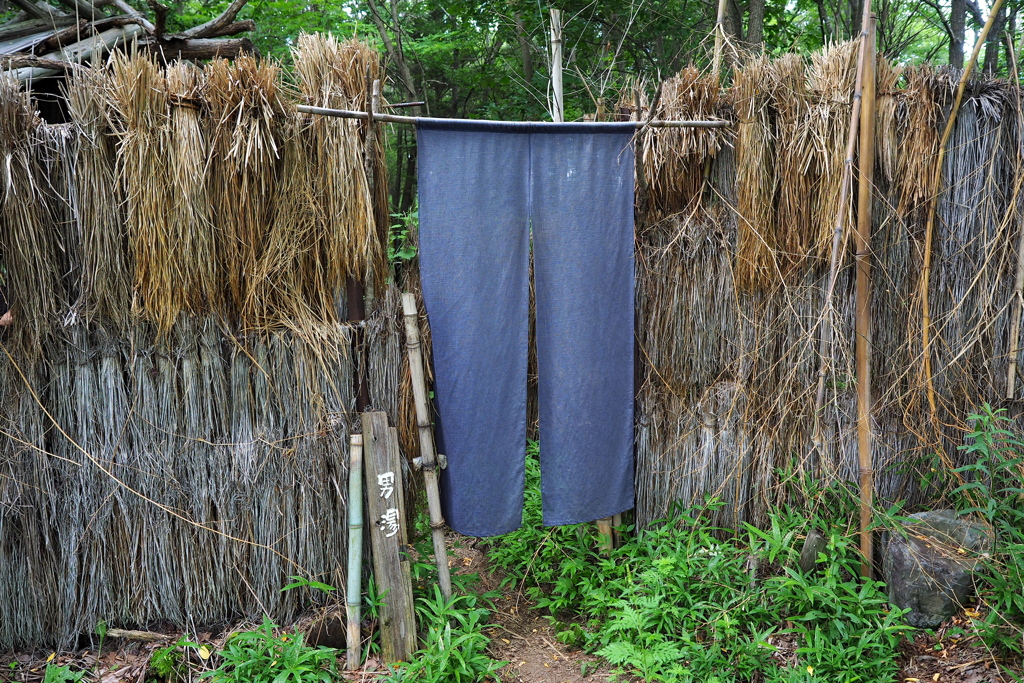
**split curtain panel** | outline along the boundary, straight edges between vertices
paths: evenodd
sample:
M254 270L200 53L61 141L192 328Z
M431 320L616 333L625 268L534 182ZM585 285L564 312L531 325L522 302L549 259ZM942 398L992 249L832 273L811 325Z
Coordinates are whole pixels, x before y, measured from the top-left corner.
M522 517L526 438L530 252L534 260L539 387L541 487L545 525L574 524L610 516L633 507L634 300L633 223L634 185L633 124L562 124L418 120L420 263L423 294L431 328L440 451L447 455L448 465L442 475L444 515L451 528L470 536L494 536L518 529Z

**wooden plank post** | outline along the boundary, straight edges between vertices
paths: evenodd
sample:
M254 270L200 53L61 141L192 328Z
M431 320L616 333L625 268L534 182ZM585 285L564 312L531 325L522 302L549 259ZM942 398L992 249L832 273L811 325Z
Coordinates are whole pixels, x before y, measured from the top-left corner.
M366 497L375 577L377 589L384 597L380 610L381 652L385 662L408 661L416 649L416 630L410 566L407 555L403 551L403 538L407 525L404 513L404 493L401 457L394 434L395 430L389 427L386 412L375 411L362 414L366 478Z
M450 600L452 595L451 581L444 535L444 521L441 510L439 487L436 465L437 461L427 396L426 385L419 330L418 313L415 295L403 292L402 299L406 333L406 342L411 374L421 453L420 466L424 474L434 549L440 587L446 600Z

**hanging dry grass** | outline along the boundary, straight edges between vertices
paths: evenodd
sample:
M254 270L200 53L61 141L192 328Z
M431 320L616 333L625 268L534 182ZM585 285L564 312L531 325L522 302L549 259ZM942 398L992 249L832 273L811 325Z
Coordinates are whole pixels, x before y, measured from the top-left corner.
M130 318L134 267L129 249L122 206L123 200L117 178L116 143L109 122L109 73L99 67L75 70L66 92L70 111L78 137L78 149L75 178L79 228L83 258L82 290L84 303L83 316L85 321L109 321L122 333L126 330Z
M111 60L110 91L113 124L120 137L117 158L118 185L125 201L124 210L135 270L134 285L142 315L156 325L162 336L169 332L184 304L172 260L175 246L169 216L171 207L177 200L171 192L168 177L169 152L167 134L169 117L167 83L161 68L149 56L132 56L116 53Z
M190 313L199 314L216 309L220 301L221 276L218 267L216 238L209 195L210 147L201 119L201 111L204 106L205 77L202 70L186 62L180 62L168 67L166 71L169 110L168 129L166 133L168 190L174 202L168 207L171 257L171 269L182 292L182 304Z
M906 85L900 93L899 126L899 142L900 152L893 180L899 188L897 198L899 214L913 223L920 223L923 231L925 218L923 212L931 199L931 190L943 119L943 107L951 97L956 82L947 71L940 71L928 66L910 67L906 72Z
M210 193L214 219L220 236L218 270L227 284L223 314L245 329L259 325L260 319L253 312L255 285L264 251L267 226L272 223L282 162L282 135L289 108L279 86L279 68L270 63L245 54L232 63L221 59L206 65L207 89L212 128Z
M776 134L774 119L771 107L773 84L769 61L765 56L753 57L735 73L735 104L739 130L736 141L736 164L737 208L739 219L734 275L737 288L746 292L769 285L779 272L774 243L774 198L778 181L775 150Z
M772 71L778 131L778 192L775 222L776 231L775 242L781 264L787 270L800 263L808 252L812 237L812 206L810 200L817 184L817 170L808 128L811 101L803 58L796 54L787 54L772 63Z
M40 119L17 80L0 73L0 154L4 160L0 174L2 189L0 208L0 274L8 290L12 312L19 322L9 333L11 346L32 356L41 354L43 340L56 322L61 300L54 233L49 228L49 219L44 201L43 178L38 176L35 156L38 149L35 138Z
M812 257L826 260L830 258L832 240L839 211L850 209L838 205L845 161L845 145L848 134L850 111L855 84L859 42L851 41L833 46L812 55L808 76L809 84L815 101L810 110L808 140L814 155L818 178L817 192L815 196L813 220L808 246Z
M362 144L357 121L304 115L301 135L318 213L317 220L310 228L298 266L303 274L303 289L306 296L340 291L347 276L370 282L385 272L386 215L383 235L378 233ZM295 71L304 103L316 106L350 109L366 109L367 83L381 76L377 51L354 39L342 42L329 35L302 35L294 52ZM370 169L382 155L382 148L367 151L371 156ZM386 182L381 175L378 185L382 186L386 206ZM334 301L324 301L318 307L331 306Z
M717 154L728 135L728 129L714 128L648 128L639 142L642 164L654 209L664 214L687 210L700 196L704 181L705 162ZM716 77L702 76L696 68L688 67L662 84L661 95L654 117L659 120L708 120L719 116L719 87Z
M905 67L892 65L883 55L878 55L875 68L876 86L875 158L876 166L876 176L888 184L892 183L897 176L899 161L902 156L899 139L901 92L897 87Z

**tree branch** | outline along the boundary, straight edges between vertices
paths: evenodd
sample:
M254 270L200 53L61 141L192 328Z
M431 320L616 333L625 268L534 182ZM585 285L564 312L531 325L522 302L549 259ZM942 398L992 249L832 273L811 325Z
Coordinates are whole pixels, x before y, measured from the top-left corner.
M170 9L156 0L147 0L148 5L154 13L156 19L154 35L157 40L161 40L165 33L167 17Z
M131 6L124 0L112 0L112 4L126 14L136 19L138 24L144 28L147 32L151 34L155 32L155 26L145 17Z
M381 16L375 0L367 0L367 5L370 11L371 19L377 28L389 58L397 66L399 73L399 79L409 98L414 101L422 99L418 94L415 82L409 69L408 64L400 50L396 49L386 25Z
M239 12L248 0L233 0L226 10L219 16L205 23L187 30L182 34L187 38L207 38L217 35L224 35L217 32L232 23Z

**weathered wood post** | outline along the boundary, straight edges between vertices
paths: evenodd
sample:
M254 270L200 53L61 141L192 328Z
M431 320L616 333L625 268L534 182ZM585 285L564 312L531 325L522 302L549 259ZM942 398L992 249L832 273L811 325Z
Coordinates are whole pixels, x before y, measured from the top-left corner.
M366 479L366 498L376 584L379 591L384 597L380 612L381 646L384 662L408 661L416 649L416 630L410 566L408 559L403 551L403 540L407 522L405 515L401 455L386 413L377 411L363 413L362 417Z

